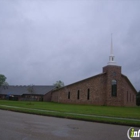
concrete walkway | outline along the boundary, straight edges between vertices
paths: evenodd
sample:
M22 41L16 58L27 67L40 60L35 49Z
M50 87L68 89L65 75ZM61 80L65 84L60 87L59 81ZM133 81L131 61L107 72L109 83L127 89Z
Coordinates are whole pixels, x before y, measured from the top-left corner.
M136 121L140 121L140 119L126 118L118 117L104 116L97 115L83 114L75 113L63 112L64 114L67 114L81 116L88 116L98 118L105 118L110 119L121 120ZM34 110L42 112L52 112L56 113L61 114L62 112L49 110L34 109L25 108L14 106L0 105L1 106L11 108L15 108L29 110Z

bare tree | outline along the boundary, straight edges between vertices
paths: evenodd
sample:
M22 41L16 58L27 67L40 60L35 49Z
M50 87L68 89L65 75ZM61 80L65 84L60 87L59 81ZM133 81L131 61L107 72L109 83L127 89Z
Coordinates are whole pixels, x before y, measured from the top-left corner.
M29 85L27 89L30 94L33 94L34 92L33 85L30 85L30 87Z

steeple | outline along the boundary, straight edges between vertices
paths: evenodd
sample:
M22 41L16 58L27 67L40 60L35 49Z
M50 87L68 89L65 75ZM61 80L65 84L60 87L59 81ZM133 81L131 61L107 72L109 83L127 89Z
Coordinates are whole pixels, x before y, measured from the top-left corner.
M115 57L113 53L113 47L112 34L111 35L111 49L109 59L108 65L116 65L116 62L114 60Z

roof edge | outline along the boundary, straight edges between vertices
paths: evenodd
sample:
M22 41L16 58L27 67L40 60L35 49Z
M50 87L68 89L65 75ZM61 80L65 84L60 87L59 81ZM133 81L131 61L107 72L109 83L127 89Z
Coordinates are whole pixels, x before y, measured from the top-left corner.
M136 93L137 95L137 90L135 88L126 75L122 74L121 74L129 83L130 85Z
M99 76L102 75L106 74L106 72L105 72L98 74L91 77L89 77L85 79L75 82L71 84L65 86L58 89L53 90L53 91L57 91L72 85L85 81L89 79L91 79Z

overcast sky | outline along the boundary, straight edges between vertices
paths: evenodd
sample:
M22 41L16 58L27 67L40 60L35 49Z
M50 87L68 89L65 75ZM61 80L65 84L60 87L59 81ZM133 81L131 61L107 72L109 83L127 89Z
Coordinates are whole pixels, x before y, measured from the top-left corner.
M118 65L122 66L122 73L128 77L136 89L140 90L140 0L0 0L0 74L4 74L7 78L7 82L11 85L51 85L59 80L63 81L66 85L92 76L102 72L102 67L107 65L109 59L111 39L111 33L113 33L113 43L115 58Z

